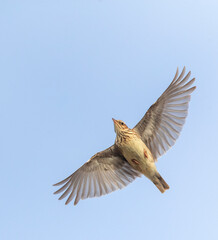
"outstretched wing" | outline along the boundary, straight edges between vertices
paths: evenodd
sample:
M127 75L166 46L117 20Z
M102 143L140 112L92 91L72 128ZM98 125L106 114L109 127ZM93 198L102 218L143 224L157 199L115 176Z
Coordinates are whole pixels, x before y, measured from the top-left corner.
M103 151L96 154L81 167L71 175L62 181L53 186L64 185L53 194L64 192L59 199L60 200L64 198L69 195L69 196L65 204L68 204L75 196L74 206L78 203L80 199L83 199L101 196L122 188L127 185L140 175L139 171L134 170L126 160L120 153L116 146L114 145L109 148Z
M155 160L163 154L172 146L173 146L181 131L186 119L188 111L188 107L192 92L194 91L196 87L191 87L195 80L195 77L188 82L191 72L189 72L184 78L185 70L185 66L178 78L178 67L175 76L173 80L169 86L153 105L149 109L144 116L140 121L134 128L139 134L144 142L150 150Z

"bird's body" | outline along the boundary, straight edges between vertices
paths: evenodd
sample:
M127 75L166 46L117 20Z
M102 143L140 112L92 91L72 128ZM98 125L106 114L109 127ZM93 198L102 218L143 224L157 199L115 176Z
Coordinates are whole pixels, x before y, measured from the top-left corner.
M142 173L149 178L149 177L152 173L156 171L156 168L154 162L153 157L150 151L145 144L141 139L141 137L132 129L127 129L125 134L121 138L118 133L116 139L115 143L121 151L126 160L128 161L131 166Z
M194 83L195 79L188 81L191 71L185 77L185 67L182 72L178 77L178 69L172 82L158 99L149 109L143 117L133 129L128 128L126 124L122 121L113 119L116 136L115 144L105 150L94 155L89 160L70 176L55 185L56 186L63 185L60 189L55 192L55 194L64 192L59 199L62 199L68 196L66 203L67 204L75 197L74 205L76 205L80 199L84 199L103 195L124 187L142 174L151 180L162 193L170 188L158 172L155 165L157 158L164 154L171 146L173 146L181 131L186 119L191 94L197 87L189 87Z
M161 180L158 179L157 176L159 177L160 175L157 170L156 168L154 159L151 152L142 140L139 134L133 129L129 129L123 121L113 119L113 120L115 124L115 130L117 134L115 142L116 145L120 150L122 154L131 166L151 180L158 188L162 193L167 189L169 188L168 184L165 189L165 186L161 187Z

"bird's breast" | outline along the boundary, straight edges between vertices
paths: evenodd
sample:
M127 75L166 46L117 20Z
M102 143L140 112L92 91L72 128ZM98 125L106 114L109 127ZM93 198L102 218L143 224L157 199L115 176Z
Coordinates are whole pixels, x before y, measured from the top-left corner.
M153 158L151 152L140 138L131 138L130 140L120 145L121 150L123 154L126 159L130 164L133 162L137 163L144 164L148 163L152 161L153 163Z

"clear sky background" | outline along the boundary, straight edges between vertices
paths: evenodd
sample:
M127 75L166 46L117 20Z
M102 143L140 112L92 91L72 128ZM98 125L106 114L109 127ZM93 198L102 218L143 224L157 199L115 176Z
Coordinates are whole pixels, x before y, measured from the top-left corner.
M80 240L121 239L183 240L196 239L218 239L218 162L217 156L218 142L217 138L218 126L218 0L196 1L185 0L181 1L104 0L46 1L37 0L19 1L2 0L0 4L0 167L0 185L1 189L0 208L0 240L45 240L76 239ZM134 126L170 83L178 65L181 71L183 66L192 71L192 76L196 78L197 89L192 95L188 117L180 137L172 149L159 159L157 167L171 189L162 195L152 183L144 177L136 180L126 188L103 197L80 201L76 207L71 204L67 206L52 193L58 189L51 185L71 174L94 154L113 144L115 138L112 117L124 120L130 128Z

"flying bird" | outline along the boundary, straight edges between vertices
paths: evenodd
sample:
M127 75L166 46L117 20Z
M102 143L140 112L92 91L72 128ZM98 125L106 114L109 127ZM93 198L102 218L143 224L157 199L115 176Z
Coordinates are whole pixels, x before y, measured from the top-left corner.
M191 87L196 78L189 80L191 73L190 71L185 77L185 66L180 75L178 69L171 83L168 87L153 105L148 110L141 120L137 124L132 130L123 121L112 119L114 123L114 129L116 133L115 144L103 151L97 153L93 156L83 165L71 175L65 179L53 185L56 186L62 185L62 187L53 194L57 194L64 192L59 199L60 200L68 196L66 203L67 204L75 198L74 205L78 203L80 199L83 199L101 196L122 188L126 186L142 174L152 181L162 194L170 187L161 176L157 170L155 163L159 157L165 153L175 142L178 137L187 117L188 107L191 96L196 87Z

